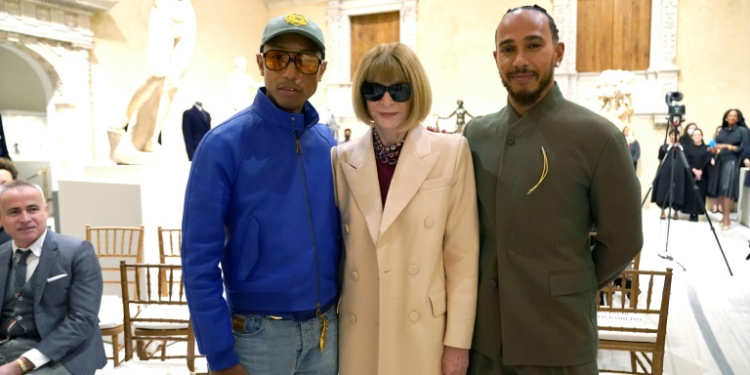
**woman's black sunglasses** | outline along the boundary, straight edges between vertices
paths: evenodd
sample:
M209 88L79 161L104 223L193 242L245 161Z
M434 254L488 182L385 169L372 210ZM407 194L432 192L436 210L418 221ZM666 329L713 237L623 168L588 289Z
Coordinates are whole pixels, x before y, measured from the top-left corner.
M372 102L380 101L386 92L389 93L393 101L398 102L405 102L411 99L412 93L412 87L410 83L401 83L393 84L389 86L385 86L381 84L369 82L365 82L361 85L361 89L360 91L365 100Z

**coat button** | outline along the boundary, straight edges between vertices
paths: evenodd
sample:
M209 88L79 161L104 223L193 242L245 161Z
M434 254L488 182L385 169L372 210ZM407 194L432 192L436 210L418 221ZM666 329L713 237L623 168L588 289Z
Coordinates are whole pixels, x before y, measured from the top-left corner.
M355 315L354 314L350 314L349 317L349 321L352 323L356 323L356 319L357 320Z
M429 228L430 228L434 225L434 221L431 217L427 217L424 222L425 226Z
M345 224L345 232L348 234L350 232L350 228L349 228L348 224Z
M419 319L419 314L416 312L411 312L409 315L409 317L410 321L415 322L417 322Z
M494 289L498 287L498 284L496 280L490 280L489 285L490 283L490 287Z
M291 117L291 121L295 121L295 117Z
M357 280L359 279L359 276L357 272L356 271L352 271L351 274L351 278L356 281Z
M509 145L513 145L515 142L515 138L512 136L508 136L506 140L506 143Z
M419 270L418 266L414 265L410 265L408 268L408 273L411 275L416 275L419 271Z

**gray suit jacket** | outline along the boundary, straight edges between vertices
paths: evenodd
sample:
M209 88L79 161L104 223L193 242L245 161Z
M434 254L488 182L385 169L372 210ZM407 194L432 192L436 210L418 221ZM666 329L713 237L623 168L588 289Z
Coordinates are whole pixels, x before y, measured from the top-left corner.
M86 241L58 234L48 230L36 271L34 310L35 323L42 339L36 348L53 361L62 363L73 375L90 375L106 364L106 357L98 324L98 314L100 306L103 286L101 268L92 244ZM10 265L10 258L13 252L11 242L0 245L0 265ZM1 266L0 271L0 304L4 300L9 270L7 266ZM48 283L48 278L60 277Z

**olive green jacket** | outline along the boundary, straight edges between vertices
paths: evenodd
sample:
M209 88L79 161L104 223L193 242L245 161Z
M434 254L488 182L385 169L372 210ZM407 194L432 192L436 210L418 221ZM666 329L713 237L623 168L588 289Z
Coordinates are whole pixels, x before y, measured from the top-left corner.
M599 115L564 99L556 84L552 91L526 115L521 119L509 105L496 113L472 120L465 129L474 163L480 222L480 266L477 315L473 344L474 349L492 358L502 357L505 365L572 366L596 361L598 341L595 299L597 291L616 277L641 250L643 239L642 232L639 182L634 171L628 146L622 133L611 123ZM589 233L594 224L598 233L593 251L590 246Z

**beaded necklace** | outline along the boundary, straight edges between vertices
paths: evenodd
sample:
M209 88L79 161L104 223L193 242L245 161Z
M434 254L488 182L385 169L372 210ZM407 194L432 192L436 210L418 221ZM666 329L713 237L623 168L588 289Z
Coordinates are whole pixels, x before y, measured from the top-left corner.
M377 132L373 128L373 143L376 159L381 162L388 165L396 165L399 157L400 152L405 141L405 137L400 141L394 145L388 146L384 146Z

